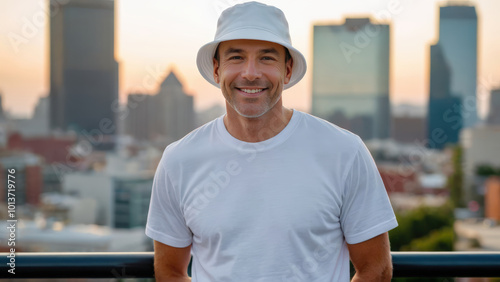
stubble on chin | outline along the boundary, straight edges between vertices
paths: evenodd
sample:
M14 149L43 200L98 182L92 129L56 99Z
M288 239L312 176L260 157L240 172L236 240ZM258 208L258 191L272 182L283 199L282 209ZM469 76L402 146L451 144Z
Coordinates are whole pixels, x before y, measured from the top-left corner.
M281 97L276 97L274 101L270 97L265 97L265 103L258 105L248 105L251 104L256 104L259 102L259 98L246 98L242 99L246 102L246 106L242 103L234 102L229 104L239 115L248 118L258 118L269 112L277 103Z

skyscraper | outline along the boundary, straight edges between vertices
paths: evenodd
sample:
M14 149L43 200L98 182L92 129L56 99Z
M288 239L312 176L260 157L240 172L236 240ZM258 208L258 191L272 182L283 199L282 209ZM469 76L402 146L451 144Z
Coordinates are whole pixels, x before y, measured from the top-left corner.
M490 101L489 106L488 123L491 124L500 125L500 88L496 89L492 89L490 93Z
M1 91L0 92L0 121L6 120L5 119L5 115L3 107L3 95Z
M64 5L50 1L59 9L51 9L50 26L50 119L51 129L72 130L79 134L94 134L99 131L103 134L114 134L114 129L109 124L115 124L115 115L112 108L114 102L118 97L118 64L115 59L114 0L66 0Z
M156 111L155 115L157 123L156 128L157 132L167 137L168 141L175 141L181 138L195 128L195 119L193 97L184 93L182 84L172 70L161 84L159 92L155 97L156 103Z
M137 140L149 140L153 139L155 133L157 132L155 127L157 111L156 110L156 103L155 96L146 94L132 93L128 95L127 111L125 131L127 135L133 136Z
M312 113L356 133L363 139L384 139L389 137L390 125L389 82L389 71L390 25L371 23L369 18L347 18L344 24L338 25L314 25L312 104Z
M459 139L459 133L462 127L461 99L451 95L450 82L451 73L449 65L445 58L440 44L430 46L431 55L430 60L430 81L427 123L427 127L428 147L436 149L443 149L447 143L455 144Z
M162 82L158 93L154 95L138 94L129 94L127 107L128 113L126 123L126 133L132 136L137 140L152 140L160 138L168 144L181 138L195 128L195 118L193 97L184 93L182 84L172 70Z
M443 54L450 68L450 72L451 94L462 99L462 115L464 127L470 127L475 125L478 119L477 112L476 90L477 72L477 14L474 6L458 5L451 5L440 7L439 37L439 45L441 46Z

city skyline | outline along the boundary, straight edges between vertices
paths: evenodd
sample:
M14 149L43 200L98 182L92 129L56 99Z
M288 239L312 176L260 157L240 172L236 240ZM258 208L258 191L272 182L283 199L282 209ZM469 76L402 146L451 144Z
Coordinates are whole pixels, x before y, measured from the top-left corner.
M184 4L178 3L166 3L151 0L139 3L128 0L118 0L116 6L116 59L120 64L120 103L125 104L128 93L138 92L155 93L159 84L171 68L175 70L188 93L194 95L196 109L206 108L216 103L223 104L223 98L218 89L206 83L196 69L195 58L199 47L213 38L218 14L225 8L244 1L222 0ZM307 2L261 1L276 6L284 11L288 20L294 45L304 53L309 64L305 78L296 86L284 92L284 102L286 106L308 111L311 107L312 49L312 25L317 24L342 24L345 18L369 16L378 22L391 24L391 57L390 92L392 103L414 103L424 106L428 98L429 53L428 46L437 42L438 32L439 5L446 2L435 0L429 1L402 0L398 1L365 1L361 3L330 3L326 1L312 1L310 10ZM39 97L47 95L49 90L48 41L48 17L42 18L48 7L47 1L24 1L20 3L12 1L0 3L0 9L9 12L0 22L0 31L4 35L0 41L0 60L5 67L0 70L0 91L3 95L3 102L5 109L15 114L27 115L32 112ZM493 19L500 9L500 2L489 0L474 0L478 14L478 97L482 97L491 89L500 86L500 67L494 59L500 57L500 32L500 19ZM479 106L484 115L484 99L479 99ZM17 46L10 41L17 35ZM385 20L389 14L391 21Z
M158 183L158 172L168 169L168 182L180 182L174 175L183 175L199 166L211 179L191 177L179 185L199 196L198 188L232 188L246 183L234 178L241 172L263 174L252 186L261 187L267 172L280 174L279 166L284 163L310 162L310 170L329 170L337 155L344 159L337 136L354 134L352 141L363 148L381 188L385 188L400 225L390 232L391 252L500 251L500 227L492 224L500 219L500 40L500 0L474 0L477 17L477 50L472 26L456 24L457 14L452 12L444 29L440 27L440 12L446 0L359 0L354 3L326 0L298 1L262 0L283 10L289 21L293 45L307 58L308 70L303 80L284 94L284 106L310 113L333 123L328 130L339 134L320 134L310 115L295 111L289 125L276 137L285 157L276 159L273 151L268 157L258 145L269 145L267 133L259 136L267 140L247 145L224 127L224 99L219 89L205 81L196 68L196 54L200 46L212 40L218 16L223 9L245 1L235 0L196 0L184 3L158 0L7 0L0 3L0 35L0 163L5 177L15 176L15 189L3 182L1 202L21 224L3 229L3 236L16 235L16 252L52 252L56 254L75 252L153 252L153 243L145 234L151 196L153 183ZM293 189L302 191L296 204L305 207L316 199L303 189L325 184L324 179L308 181L303 170L295 169L291 183ZM463 116L476 110L464 108L464 93L475 94L476 88L481 118L490 113L484 123L471 127L462 126ZM217 192L200 202L186 205L188 213L223 203L241 210L249 203L244 197L241 205ZM175 165L169 168L161 163L177 145L166 146L184 137L178 144L199 140L204 131L219 145L213 146L201 141L167 161ZM216 154L221 166L207 164L198 148L230 154ZM264 210L284 193L252 194L261 199L272 199L263 203ZM253 151L263 152L256 163L244 156L239 163L232 157ZM79 123L66 132L49 128L50 115L62 126ZM320 146L297 146L297 136L306 136ZM213 130L192 130L219 117ZM460 83L471 87L453 89L452 82L458 69ZM351 165L352 169L341 175L347 183L358 167ZM450 8L466 0L452 0L446 8ZM49 7L49 3L60 2L65 8ZM286 227L287 222L277 216L275 221ZM110 123L102 113L114 115ZM295 129L298 120L306 130ZM57 268L49 268L45 273L57 273ZM4 115L3 109L15 114ZM111 127L117 135L109 135Z

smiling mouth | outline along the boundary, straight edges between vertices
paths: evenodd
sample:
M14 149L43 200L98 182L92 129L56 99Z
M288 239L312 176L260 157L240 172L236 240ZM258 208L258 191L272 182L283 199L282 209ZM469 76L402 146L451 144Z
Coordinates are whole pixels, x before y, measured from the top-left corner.
M268 88L256 89L252 89L240 88L236 88L239 90L248 94L255 94L259 93L263 91Z

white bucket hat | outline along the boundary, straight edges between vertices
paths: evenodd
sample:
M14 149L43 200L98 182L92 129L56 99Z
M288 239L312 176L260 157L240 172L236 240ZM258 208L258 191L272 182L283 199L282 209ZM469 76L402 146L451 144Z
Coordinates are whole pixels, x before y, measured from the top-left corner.
M292 46L289 31L288 24L284 14L281 10L275 7L256 2L246 2L248 3L238 4L223 11L219 18L214 41L206 44L199 49L197 56L197 66L202 76L210 83L220 88L219 84L215 82L213 75L213 60L216 49L220 42L231 40L242 39L259 40L273 42L282 45L288 49L293 59L292 75L288 84L283 85L285 90L299 82L305 74L307 66L304 56L296 49Z

